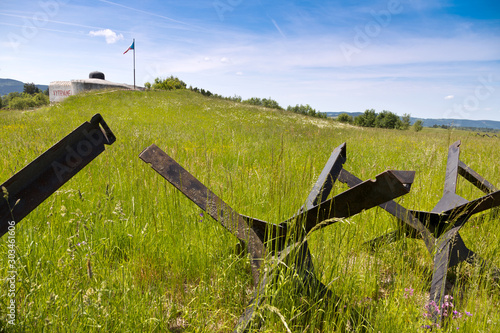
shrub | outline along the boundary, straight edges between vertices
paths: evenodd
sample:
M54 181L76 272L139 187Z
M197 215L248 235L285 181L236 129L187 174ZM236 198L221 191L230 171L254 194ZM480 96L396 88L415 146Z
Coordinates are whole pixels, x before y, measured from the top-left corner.
M264 98L263 100L262 98L262 105L265 107L277 109L282 109L278 102L270 98L268 99Z
M243 103L244 103L252 105L263 106L262 100L261 99L256 97L252 97L252 98L243 101Z
M308 104L304 105L298 105L298 103L295 107L289 106L287 107L287 111L289 111L306 115L316 117L323 118L327 118L326 113L322 113L317 111Z
M169 77L165 79L156 78L153 84L152 85L148 82L145 83L145 87L149 86L153 89L158 90L171 90L182 89L186 89L186 83L179 79L179 78L172 76Z
M411 115L405 113L401 119L401 125L400 129L404 130L408 130L410 126L411 119Z
M22 110L31 107L31 98L27 97L19 97L12 99L9 103L9 108L13 109Z
M344 123L352 123L354 118L346 113L341 113L337 118L338 121Z
M26 93L21 94L17 95L12 95L8 103L8 108L20 110L36 107L38 107L49 104L49 97L42 92L39 92L32 96Z
M421 131L423 128L423 121L421 120L417 120L413 125L413 129L417 132Z

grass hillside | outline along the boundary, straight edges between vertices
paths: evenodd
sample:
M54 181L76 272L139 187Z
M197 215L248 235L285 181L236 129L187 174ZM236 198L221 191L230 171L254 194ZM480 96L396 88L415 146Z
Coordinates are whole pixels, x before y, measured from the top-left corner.
M500 139L482 138L463 131L425 129L421 132L357 128L331 121L209 98L183 89L179 91L114 91L72 96L60 104L30 112L0 111L0 184L97 112L101 113L118 140L16 226L17 283L15 296L17 307L15 327L7 323L8 289L7 241L5 235L0 241L0 332L231 332L253 294L249 260L236 251L237 240L137 157L145 147L155 143L237 211L269 222L278 223L292 216L300 208L334 148L347 141L347 160L344 167L365 181L388 169L416 170L416 177L410 193L396 201L410 209L431 210L442 194L449 144L462 139L461 160L500 188ZM400 332L425 332L426 319L423 315L432 276L432 261L421 240L405 239L370 253L361 243L396 228L396 220L382 209L375 208L313 233L309 239L317 275L342 302L339 306L292 292L291 276L283 276L267 291L264 304L257 310L254 329L260 332L333 332L337 331ZM464 315L451 321L440 330L468 332L500 332L500 287L486 273L471 265L461 264L449 271L450 290L456 310ZM500 266L499 218L488 212L470 220L460 232L467 245L496 266ZM464 180L459 178L458 193L469 200L483 194ZM347 187L336 183L334 193L341 193Z

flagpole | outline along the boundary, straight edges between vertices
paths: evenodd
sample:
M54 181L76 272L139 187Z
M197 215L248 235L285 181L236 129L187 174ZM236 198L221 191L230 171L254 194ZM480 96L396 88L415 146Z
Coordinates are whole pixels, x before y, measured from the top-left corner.
M136 85L135 70L135 47L136 49L135 44L135 39L134 37L133 42L134 47L133 52L134 50L133 55L133 65L134 81L134 90L136 89Z

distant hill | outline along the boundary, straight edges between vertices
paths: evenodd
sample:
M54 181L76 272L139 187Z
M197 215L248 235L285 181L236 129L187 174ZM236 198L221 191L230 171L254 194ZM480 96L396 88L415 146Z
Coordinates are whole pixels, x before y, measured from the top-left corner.
M17 80L0 78L0 96L2 96L12 92L23 92L25 83ZM36 84L36 85L40 90L45 91L48 87L48 85L42 85Z
M455 119L439 119L423 118L419 118L411 117L411 124L418 120L423 120L423 127L433 127L434 125L441 126L443 125L448 126L460 127L469 128L478 128L476 129L484 128L500 130L500 121L482 120ZM341 111L339 112L326 112L328 117L336 117L342 113L346 113L354 117L358 116L362 114L362 112L351 112Z

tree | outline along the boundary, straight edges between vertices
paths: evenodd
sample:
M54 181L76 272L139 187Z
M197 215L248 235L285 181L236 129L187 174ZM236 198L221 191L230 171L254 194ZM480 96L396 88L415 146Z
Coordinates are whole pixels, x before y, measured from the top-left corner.
M273 100L271 97L268 99L264 98L263 100L262 98L262 105L265 107L277 109L282 109L282 108L277 101Z
M13 99L23 97L25 94L18 92L12 92L4 96L3 97L3 103L2 103L4 108L10 108L10 104Z
M261 99L256 97L253 97L249 99L243 101L243 103L249 104L251 105L262 106L263 104Z
M41 92L39 88L33 83L25 83L24 85L23 92L28 94L30 95L34 95L40 92Z
M417 120L413 125L413 129L417 132L421 131L423 128L423 121L421 120Z
M186 89L187 86L185 82L184 82L178 78L173 76L171 76L165 79L156 78L153 84L151 85L152 89L159 90L169 90L182 89Z
M338 121L344 123L352 123L354 118L346 113L341 113L337 118Z
M289 106L287 107L287 111L291 111L292 112L315 117L322 118L327 118L326 113L324 113L317 111L308 104L304 105L298 105L294 106L295 107Z
M411 120L411 115L406 113L402 116L401 121L401 125L400 129L405 130L409 129Z
M375 123L375 127L392 129L396 129L401 127L401 121L399 117L395 114L389 111L385 110L384 110L376 116Z
M235 94L234 96L229 98L229 100L231 100L235 102L242 102L242 97L238 95Z
M366 109L364 113L354 118L354 124L359 126L368 127L374 127L375 125L375 120L377 116L377 115L374 109Z

